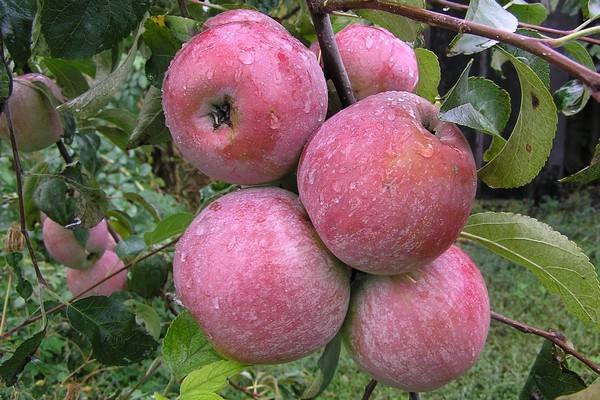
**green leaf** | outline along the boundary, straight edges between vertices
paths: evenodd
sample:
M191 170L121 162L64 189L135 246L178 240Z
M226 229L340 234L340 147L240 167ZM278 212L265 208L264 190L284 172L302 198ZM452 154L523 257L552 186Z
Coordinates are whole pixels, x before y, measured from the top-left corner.
M33 288L31 283L26 279L22 268L20 264L23 258L23 252L12 252L5 254L5 259L7 263L10 267L16 279L17 283L15 288L17 292L22 298L26 300L30 297L33 292Z
M153 231L144 233L144 239L147 245L150 246L159 243L164 240L171 238L184 232L185 230L194 219L195 217L193 214L185 212L181 212L169 216L162 220Z
M547 290L560 296L570 313L584 322L600 327L600 286L595 269L587 257L576 244L547 225L530 217L511 213L502 213L487 212L472 215L460 235L479 244L507 259L531 270Z
M135 314L137 323L144 326L147 332L150 333L155 340L159 340L161 329L161 323L159 315L155 309L148 305L132 299L128 299L123 303L129 310Z
M182 396L191 394L192 391L209 392L216 392L222 389L228 385L227 378L235 375L243 370L247 366L236 361L226 360L220 360L214 362L188 374L186 378L182 382L180 390Z
M569 116L573 115L581 111L587 103L590 97L590 92L587 86L583 85L579 80L573 80L568 82L556 91L553 95L554 100L558 108L564 115ZM566 55L595 72L595 65L588 51L579 42L570 42L564 46Z
M19 375L30 361L40 345L45 335L46 331L44 329L21 343L10 358L3 362L0 366L0 387L7 386L13 386L17 381Z
M153 218L154 222L158 223L162 220L158 210L147 200L140 194L131 192L124 193L124 197L134 203L141 205L150 215Z
M509 32L514 32L518 26L518 21L516 17L507 11L498 3L494 0L471 0L465 18L467 20L503 30ZM447 56L453 56L461 54L470 55L484 50L498 43L498 41L470 34L458 34L452 41L447 51Z
M441 78L441 72L438 58L434 53L429 50L421 48L416 48L414 49L417 59L419 74L419 79L416 87L414 93L428 100L433 103L438 95L438 88Z
M39 210L34 201L34 193L40 182L40 178L37 174L45 174L48 172L49 164L45 162L40 162L29 169L28 176L23 176L24 179L23 194L25 210L25 214L27 218L27 229L33 230L39 214Z
M561 179L560 182L569 183L579 183L583 184L591 182L595 180L600 179L600 140L595 148L595 152L589 166L574 174L565 178Z
M113 299L102 296L91 296L76 301L67 307L67 317L74 328L84 335L91 343L95 358L101 363L107 365L128 365L143 360L153 353L158 344L144 329L137 324L135 315L123 304Z
M24 67L31 55L32 31L33 21L36 13L35 2L20 0L4 0L0 2L0 32L6 46L13 60L18 68Z
M33 200L37 208L46 214L52 220L64 226L72 222L74 218L75 204L75 200L68 195L69 188L64 181L55 177L46 178L41 178L33 194Z
M154 392L154 400L168 400L170 399L166 397L157 392Z
M96 130L112 142L119 148L124 151L125 151L129 139L129 135L124 131L120 128L108 126L97 126Z
M59 111L68 113L76 116L80 118L87 118L93 116L96 112L107 104L118 90L126 83L129 78L129 74L135 60L137 53L137 36L126 58L120 66L107 76L100 80L87 91L57 108Z
M533 70L524 63L510 54L505 53L515 68L520 81L521 91L521 103L518 117L513 130L508 140L502 149L496 153L492 159L479 170L479 177L489 186L495 188L511 188L525 185L534 179L545 164L551 150L558 120L555 104L549 91Z
M130 268L130 278L127 286L129 290L147 299L160 296L168 278L171 267L170 263L162 256L158 255L153 256L141 261Z
M183 394L179 398L179 400L223 400L223 397L214 392L210 392L202 390L191 390Z
M544 5L540 3L528 3L522 0L511 0L512 5L508 7L508 11L517 17L520 22L536 25L541 25L543 21L545 21L548 15L548 11Z
M591 385L587 388L581 391L568 395L557 397L556 400L596 400L600 398L600 381L597 381Z
M302 399L314 399L321 395L331 382L336 371L341 349L341 334L337 334L326 346L321 356L318 361L318 368L317 375L312 384L305 389L301 396Z
M223 182L214 182L205 186L200 189L201 199L202 200L200 209L204 208L213 201L237 188L239 186Z
M440 119L445 121L452 122L498 137L495 139L503 140L500 135L508 120L511 110L509 94L491 81L481 78L468 78L468 73L473 62L471 59L455 85L446 96L440 111Z
M116 224L115 229L121 233L125 233L121 236L127 237L134 233L134 228L132 218L126 213L120 210L110 209L105 212L106 217L109 217L113 219L112 224ZM122 259L124 257L119 257Z
M110 49L131 33L138 25L151 4L151 0L43 0L41 10L41 29L53 58L65 58L70 59L87 58L105 50Z
M166 365L178 379L187 375L191 372L214 362L223 359L216 352L204 337L203 333L188 311L184 311L174 320L169 328L163 341L162 352Z
M143 145L152 144L160 144L171 140L171 135L165 123L165 118L162 106L162 97L161 90L153 86L151 86L145 96L142 105L137 124L130 137L127 145L127 149L132 149Z
M11 90L11 75L6 65L1 65L0 68L0 112L2 112L4 108L4 104L10 95Z
M75 135L75 139L78 145L79 149L78 153L81 164L92 176L95 175L102 165L102 163L99 157L101 141L99 136L92 132L78 131Z
M107 122L117 127L122 130L129 135L133 132L136 124L137 116L128 110L124 109L116 109L113 108L109 109L105 109L95 114L92 119L95 120L99 120Z
M531 369L527 380L519 396L519 400L542 399L554 399L561 395L574 393L586 388L585 382L574 372L568 369L565 353L559 348L549 341L545 341Z
M246 3L251 6L260 11L263 13L268 14L274 9L275 9L279 2L278 0L247 0Z
M424 29L421 23L396 15L382 11L372 10L355 10L356 14L363 18L368 20L386 29L399 38L408 42L414 42ZM425 4L424 0L395 0L394 2L417 8L424 8Z
M600 2L597 0L581 0L581 9L585 20L589 19L594 20L600 16Z
M59 84L61 85L63 93L69 98L75 97L89 90L89 84L80 70L74 63L68 60L52 58L44 58L43 62L56 78Z
M116 253L119 257L119 258L125 262L129 262L135 259L140 253L146 249L146 244L142 237L137 235L132 235L123 240L120 241L117 246Z
M81 220L81 226L85 228L90 228L96 226L104 217L104 211L108 206L107 194L96 185L82 169L80 163L74 163L66 166L56 177L64 181L71 190L76 192L76 200L75 217Z

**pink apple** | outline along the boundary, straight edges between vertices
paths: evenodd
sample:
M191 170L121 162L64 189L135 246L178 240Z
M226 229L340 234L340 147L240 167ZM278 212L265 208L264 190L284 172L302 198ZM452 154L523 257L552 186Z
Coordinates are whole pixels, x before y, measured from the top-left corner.
M260 23L265 26L269 26L280 32L286 36L290 33L279 23L276 20L261 12L249 9L233 9L220 13L215 16L208 19L202 24L203 29L208 29L217 26L229 23L244 22L252 21Z
M163 86L163 105L167 123L176 144L184 157L204 173L214 179L238 184L261 184L281 178L294 168L303 146L308 138L324 120L327 104L327 89L323 74L314 55L291 35L283 35L264 23L249 21L241 21L214 26L197 35L178 52L168 69Z
M432 391L459 377L476 363L486 342L490 320L490 305L485 283L477 267L464 251L453 245L440 257L418 271L394 276L366 275L353 283L350 309L342 330L345 345L350 355L361 369L377 381L396 388L413 392Z
M364 99L343 110L325 122L306 145L298 169L298 187L301 200L322 240L337 257L352 267L370 273L387 275L400 273L418 268L437 258L456 240L468 218L476 190L476 169L471 150L460 130L453 124L439 121L437 108L422 98L408 92L384 92Z
M225 357L249 364L283 363L309 355L330 341L339 329L345 317L350 296L349 269L335 259L320 241L296 195L281 188L264 187L245 189L225 195L203 210L186 231L177 244L173 266L174 281L179 297L201 327L207 338L218 352Z
M357 99L362 99L370 95L391 90L412 92L416 86L419 77L417 61L415 53L411 47L388 31L382 28L357 24L351 24L337 33L335 37L341 57ZM311 47L312 52L320 56L320 48L317 41Z
M68 229L46 217L43 223L42 234L44 245L52 258L68 267L76 269L85 269L91 267L103 254L109 245L109 234L105 220L103 220L97 225L88 230L89 236L84 248L77 240L72 229Z
M61 119L47 95L39 88L35 86L34 82L40 82L46 85L57 100L62 101L63 97L57 85L44 75L31 73L14 78L13 83L13 90L8 102L18 150L25 152L33 152L49 146L58 141L63 132L63 127ZM0 117L0 135L10 143L10 138L5 112Z
M67 273L67 286L74 296L80 294L112 273L124 267L124 265L119 259L117 255L111 251L105 251L101 257L90 268L83 270L68 268ZM122 291L126 289L127 277L126 270L117 274L85 294L88 295L101 295L108 296L117 291Z

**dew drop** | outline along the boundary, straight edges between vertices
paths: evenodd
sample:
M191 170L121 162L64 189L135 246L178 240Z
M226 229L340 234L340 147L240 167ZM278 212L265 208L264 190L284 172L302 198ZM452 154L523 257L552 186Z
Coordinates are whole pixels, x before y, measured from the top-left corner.
M208 70L205 75L208 80L212 79L214 75L215 70L212 68Z
M254 56L252 52L244 51L242 51L238 56L238 58L243 64L248 65L252 64L254 61Z
M374 40L369 36L368 36L366 37L365 38L365 45L367 49L371 49L372 48L374 44Z

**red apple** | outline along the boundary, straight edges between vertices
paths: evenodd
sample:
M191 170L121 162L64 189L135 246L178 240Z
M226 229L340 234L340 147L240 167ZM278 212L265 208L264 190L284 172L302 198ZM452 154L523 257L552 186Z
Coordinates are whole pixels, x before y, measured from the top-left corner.
M88 230L89 236L84 248L77 240L72 229L68 229L46 217L43 223L42 234L44 245L51 257L65 266L76 269L85 269L91 267L103 254L110 244L109 239L110 235L107 228L106 221L102 220L99 224L93 227Z
M364 99L343 110L325 122L306 145L298 169L298 187L301 200L322 240L337 257L352 267L370 273L387 275L400 273L423 266L441 255L458 237L470 212L476 189L476 169L470 146L456 125L439 120L437 107L421 98L408 92L384 92Z
M281 178L295 167L303 145L325 118L327 103L327 90L325 80L315 56L296 39L278 32L267 24L251 21L241 21L214 26L197 35L178 52L168 69L163 86L163 105L167 123L176 144L184 157L204 173L214 179L238 184L261 184Z
M362 99L370 95L391 90L412 92L416 86L419 76L416 55L411 47L388 31L382 28L357 24L351 24L337 33L335 37L339 52L357 99ZM310 48L315 54L320 55L319 43L315 42Z
M105 251L101 257L90 268L83 270L68 268L67 273L67 285L69 289L74 295L78 295L114 272L124 267L124 265L119 259L117 255L111 251ZM108 296L117 291L122 291L126 289L127 277L126 270L117 274L85 294L88 295L101 295Z
M345 317L350 296L349 269L335 259L320 241L296 195L281 188L264 187L246 189L228 194L217 200L199 214L180 239L175 250L173 273L177 293L216 350L225 357L249 364L283 363L307 356L326 344L335 336Z
M485 283L477 267L464 251L453 245L439 258L417 271L406 274L391 276L366 275L353 283L350 309L342 330L345 345L350 355L361 369L377 381L396 388L413 392L432 391L459 377L476 363L486 342L490 320L490 305Z
M39 88L35 86L34 82L40 82L48 87L57 100L62 101L63 97L57 85L43 74L31 73L14 78L12 93L8 100L13 127L18 150L25 152L31 152L43 149L58 141L63 132L63 127L61 119L47 95ZM10 143L10 138L5 112L0 117L0 135Z
M290 33L279 23L276 20L261 12L249 9L233 9L220 13L215 16L208 19L202 25L203 29L208 29L217 26L229 23L252 21L260 23L265 26L269 26L280 32L286 36Z

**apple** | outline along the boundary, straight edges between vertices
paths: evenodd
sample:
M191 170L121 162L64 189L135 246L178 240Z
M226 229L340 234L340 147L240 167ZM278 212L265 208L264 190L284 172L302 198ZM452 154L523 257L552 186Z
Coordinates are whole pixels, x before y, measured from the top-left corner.
M67 286L75 297L114 272L124 267L124 265L113 251L105 251L101 257L89 268L84 270L69 268L67 270ZM85 294L88 295L101 295L108 296L115 292L125 290L127 281L127 273L125 269Z
M314 54L289 34L283 35L267 24L253 21L240 21L213 26L197 35L177 53L167 71L163 85L163 106L167 124L178 148L184 157L202 172L215 180L241 184L262 184L281 178L294 168L304 144L325 118L327 105L327 89L325 79Z
M42 234L44 245L50 256L65 266L76 269L87 269L96 263L110 245L110 237L105 220L103 220L97 225L88 230L88 237L85 247L80 244L76 238L73 229L68 229L47 217L43 219Z
M465 252L453 244L444 254L418 271L392 276L365 275L353 282L350 308L342 329L342 335L346 349L358 366L375 380L398 389L414 392L432 391L461 376L476 363L484 347L488 335L490 319L490 303L485 283L478 268Z
M217 26L229 23L252 21L260 23L265 26L269 26L282 33L283 35L288 36L289 32L279 23L274 19L267 15L255 10L247 9L233 9L220 13L213 17L207 19L202 25L204 30Z
M432 261L443 253L458 237L468 218L476 191L476 166L468 143L456 125L440 121L436 107L419 96L406 92L384 92L364 99L341 111L325 122L305 146L298 168L298 188L301 200L320 237L334 255L350 266L365 272L386 275L397 274L418 268Z
M47 86L55 98L62 102L63 98L59 88L54 82L44 75L35 73L30 73L13 78L13 90L8 102L18 151L31 152L43 149L57 142L64 131L60 116L43 90L35 86L34 82L40 82ZM10 143L10 137L5 112L0 117L0 135Z
M319 239L296 195L283 189L271 187L256 187L230 193L218 199L200 213L183 234L176 247L173 264L173 277L178 296L202 329L207 339L221 356L248 364L267 364L288 362L309 355L329 342L339 330L347 311L350 293L350 270L332 256Z
M357 24L351 24L337 33L335 37L339 52L357 99L362 99L370 95L391 90L412 92L417 84L419 76L417 60L414 50L402 40L396 37L390 32L382 28ZM318 42L314 42L310 48L320 59L320 47Z

